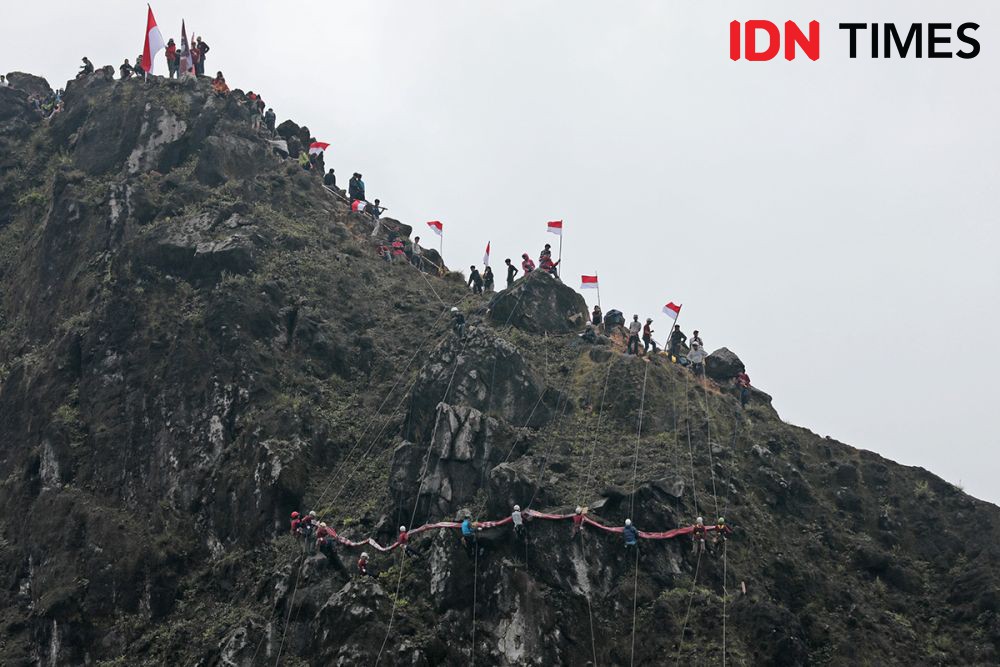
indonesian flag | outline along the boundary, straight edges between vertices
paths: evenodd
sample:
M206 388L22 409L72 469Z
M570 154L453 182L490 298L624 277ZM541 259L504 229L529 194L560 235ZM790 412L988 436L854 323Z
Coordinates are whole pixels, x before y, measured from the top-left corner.
M439 221L430 221L426 223L432 230L435 233L440 236L443 235L443 224Z
M587 275L581 275L581 289L599 289L598 282L598 276L596 275L591 276Z
M165 43L158 28L151 8L147 4L148 8L147 25L142 58L142 66L145 72L149 74L153 74L154 57L159 52L165 49Z
M663 313L670 317L675 321L679 315L681 309L681 305L674 304L673 302L670 302L662 308Z
M485 250L483 262L485 266L489 266L490 250L490 242L488 242Z
M547 223L547 232L562 236L561 235L562 233L563 222L564 221L561 220L557 221L551 221Z
M367 202L363 200L353 200L351 206L353 212L364 212L367 206Z
M323 142L314 142L310 144L308 153L313 155L318 154L323 152L327 149L330 144Z

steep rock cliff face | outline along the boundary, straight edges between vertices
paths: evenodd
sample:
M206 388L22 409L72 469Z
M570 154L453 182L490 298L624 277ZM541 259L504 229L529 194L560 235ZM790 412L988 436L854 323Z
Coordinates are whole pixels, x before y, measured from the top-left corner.
M464 664L502 665L719 663L744 664L994 664L1000 655L998 511L922 470L907 468L782 422L762 391L741 411L730 377L743 362L722 349L705 384L666 360L625 357L618 345L591 345L577 336L587 312L580 296L548 275L523 282L491 301L468 294L460 281L381 261L374 254L368 223L254 131L238 97L214 97L204 82L111 82L95 76L68 86L64 111L47 121L33 114L24 90L0 89L0 391L0 663L12 665L225 664L374 664ZM478 551L465 551L453 531L432 531L412 539L420 559L372 553L376 579L355 576L356 549L314 554L286 534L289 511L313 509L345 536L392 542L396 527L452 518L465 511L481 519L503 517L514 504L556 514L581 504L609 526L631 518L642 530L665 530L723 514L735 531L729 542L698 558L689 539L640 542L638 557L624 552L620 537L591 528L572 539L568 522L531 521L524 540L503 529L481 532ZM448 310L454 304L469 315L464 338L451 331Z

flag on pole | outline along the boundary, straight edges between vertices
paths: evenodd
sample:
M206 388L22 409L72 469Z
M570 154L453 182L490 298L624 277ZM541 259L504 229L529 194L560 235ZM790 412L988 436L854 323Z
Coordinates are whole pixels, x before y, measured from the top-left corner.
M669 302L662 309L665 314L675 320L675 322L679 314L682 306Z
M483 261L484 265L485 266L489 266L490 250L490 242L488 242L486 247Z
M367 202L363 200L353 200L351 206L353 212L364 212L367 206Z
M309 147L309 154L313 155L317 154L322 153L327 149L330 144L323 142L312 142Z
M547 231L561 236L562 232L563 222L564 221L561 220L557 221L551 221L547 223Z
M194 75L194 70L188 40L186 34L186 29L184 20L182 20L181 41L181 50L178 79L185 75Z
M596 275L591 276L587 275L581 275L581 289L598 289L598 276Z
M165 49L165 44L162 35L157 26L151 7L147 4L148 10L147 21L147 25L142 58L142 66L144 71L149 74L153 74L154 58L157 53Z
M443 224L439 221L430 221L426 223L437 235L442 236L443 234Z

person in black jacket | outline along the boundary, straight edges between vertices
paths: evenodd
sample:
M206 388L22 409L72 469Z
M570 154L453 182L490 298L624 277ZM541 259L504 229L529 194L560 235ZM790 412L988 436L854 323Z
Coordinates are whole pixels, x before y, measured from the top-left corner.
M507 288L512 287L516 276L519 271L512 263L511 258L506 258L505 262L507 269Z
M680 326L675 324L669 338L670 346L670 355L676 358L680 359L680 345L684 343L687 339L686 335L682 333Z
M336 189L336 178L334 169L330 168L326 175L324 177L324 185L332 189Z
M196 64L196 74L204 76L206 56L210 49L209 45L205 42L203 42L200 36L195 39L195 48L197 48L200 56Z
M473 294L482 294L483 290L483 279L482 277L474 265L470 266L470 275L468 283L472 288Z
M129 59L125 59L123 63L119 68L120 74L120 78L125 81L131 77L133 73L133 69L128 60Z
M483 281L483 285L484 291L488 292L492 292L494 289L494 275L490 266L486 266L482 275Z

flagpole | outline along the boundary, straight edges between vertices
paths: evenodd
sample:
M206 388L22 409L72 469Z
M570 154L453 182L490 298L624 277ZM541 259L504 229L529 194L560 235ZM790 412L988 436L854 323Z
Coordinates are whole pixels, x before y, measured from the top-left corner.
M562 241L563 237L562 230L560 227L560 232L559 237L560 235L559 253L558 264L556 268L556 275L559 276L561 275L561 261Z
M601 308L601 303L599 285L599 278L598 276L597 289L597 293L598 307ZM597 274L595 271L595 276L597 276Z

